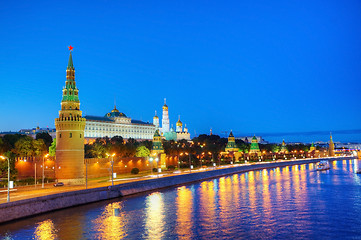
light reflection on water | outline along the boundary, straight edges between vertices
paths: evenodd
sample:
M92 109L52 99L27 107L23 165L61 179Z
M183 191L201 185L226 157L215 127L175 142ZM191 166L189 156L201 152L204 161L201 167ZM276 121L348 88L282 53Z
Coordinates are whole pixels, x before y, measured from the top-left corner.
M152 193L86 205L54 212L0 226L0 237L8 239L208 239L230 238L269 239L290 238L294 239L343 238L356 238L361 236L361 176L355 173L361 164L358 160L333 161L330 165L332 170L320 172L316 171L314 164L267 169L228 176L189 185Z

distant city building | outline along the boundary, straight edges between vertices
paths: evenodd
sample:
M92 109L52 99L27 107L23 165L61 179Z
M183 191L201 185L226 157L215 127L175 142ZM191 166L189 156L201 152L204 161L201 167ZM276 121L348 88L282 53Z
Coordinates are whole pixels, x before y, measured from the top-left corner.
M235 139L239 139L245 142L246 143L251 143L253 138L256 138L258 143L266 143L262 137L260 136L245 136L243 137L238 137Z
M97 116L85 116L86 120L85 133L84 132L86 139L107 137L111 138L115 136L120 136L126 139L131 138L136 139L147 140L151 140L156 130L156 126L148 122L144 122L139 120L134 120L127 116L121 112L114 105L114 109L103 117Z
M44 133L44 132L49 134L53 139L56 137L56 129L54 128L39 128L39 125L38 127L30 129L22 129L17 132L2 132L1 131L0 136L3 136L9 134L21 134L30 136L35 139L37 134L40 133Z

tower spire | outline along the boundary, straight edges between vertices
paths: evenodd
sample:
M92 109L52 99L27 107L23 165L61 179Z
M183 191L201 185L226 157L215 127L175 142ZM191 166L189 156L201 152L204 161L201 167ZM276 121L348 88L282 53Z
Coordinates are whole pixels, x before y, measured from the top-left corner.
M68 47L70 52L68 63L68 64L67 68L70 69L74 70L73 62L72 57L72 51L73 47L71 45Z

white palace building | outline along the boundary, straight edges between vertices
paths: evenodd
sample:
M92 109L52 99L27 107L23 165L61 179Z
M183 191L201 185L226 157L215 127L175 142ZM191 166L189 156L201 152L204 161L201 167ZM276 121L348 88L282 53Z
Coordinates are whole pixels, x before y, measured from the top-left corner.
M125 114L118 111L115 106L113 110L105 115L104 117L94 116L85 116L86 120L85 133L84 131L85 138L90 139L100 138L107 137L111 138L115 136L121 136L125 139L131 138L141 140L149 140L153 139L156 128L152 123L140 121L141 120L134 120L126 116Z

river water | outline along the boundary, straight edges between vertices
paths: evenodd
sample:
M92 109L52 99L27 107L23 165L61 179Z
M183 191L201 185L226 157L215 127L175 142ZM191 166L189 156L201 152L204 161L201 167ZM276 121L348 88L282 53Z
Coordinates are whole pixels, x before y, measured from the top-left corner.
M321 172L315 171L314 164L309 164L255 171L218 178L193 184L135 196L90 204L58 211L18 221L10 224L0 225L0 236L4 239L361 239L361 175L354 172L361 166L361 161L355 160L343 160L331 162L331 170Z

